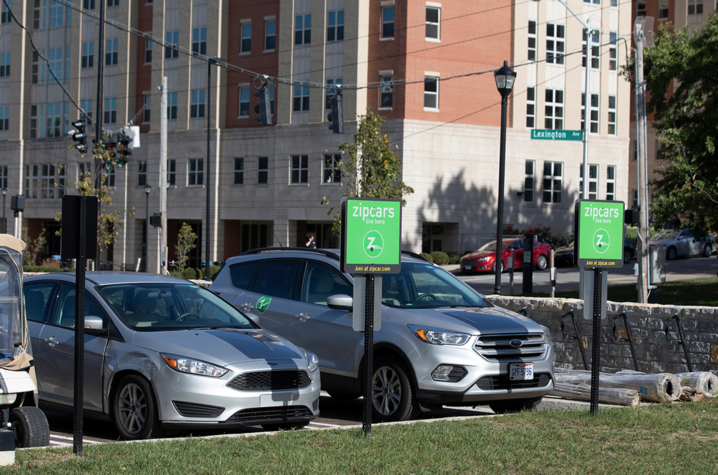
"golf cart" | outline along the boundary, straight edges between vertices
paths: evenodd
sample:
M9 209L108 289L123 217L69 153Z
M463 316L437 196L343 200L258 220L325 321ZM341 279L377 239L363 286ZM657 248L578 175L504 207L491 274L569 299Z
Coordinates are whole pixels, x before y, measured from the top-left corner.
M49 424L44 414L37 406L37 387L22 289L22 252L26 246L24 242L8 234L0 234L0 433L9 430L14 431L15 443L17 447L40 447L49 445Z

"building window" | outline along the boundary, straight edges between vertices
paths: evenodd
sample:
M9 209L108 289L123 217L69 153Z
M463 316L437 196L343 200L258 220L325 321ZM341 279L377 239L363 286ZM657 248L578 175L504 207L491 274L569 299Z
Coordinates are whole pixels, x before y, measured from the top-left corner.
M536 21L528 21L528 61L536 61L536 48L537 42L536 25Z
M117 98L105 98L104 107L104 123L116 123L117 115Z
M561 203L562 191L562 163L558 162L544 162L543 191L543 199L544 203Z
M395 6L387 6L381 8L381 39L394 38L394 26Z
M8 166L0 166L0 189L7 189L8 183Z
M332 11L328 12L327 25L327 42L340 41L344 41L344 10L340 10L336 11Z
M636 17L645 17L646 13L646 3L644 2L637 2L636 5Z
M66 188L66 164L58 164L58 181L57 198L62 199L65 194Z
M205 26L201 28L193 28L193 35L192 50L194 54L206 55L206 46L207 30Z
M590 133L599 133L599 94L591 94L590 115ZM581 129L585 132L586 131L585 124L585 93L583 93L582 96Z
M173 59L178 58L179 32L180 31L170 31L165 33L165 42L168 46L165 47L165 59Z
M637 140L633 140L633 159L636 160L637 160L638 154Z
M63 16L65 7L59 4L52 2L50 4L50 28L61 27L63 26L64 20Z
M607 166L606 185L606 200L615 200L615 176L616 166Z
M2 12L0 18L0 23L9 23L11 20L10 10L8 10L12 8L12 0L6 0L7 2L7 6L5 2L2 3Z
M47 0L34 0L33 21L33 29L37 30L46 28L46 10Z
M425 76L424 97L424 108L435 109L439 108L438 98L439 94L439 77Z
M633 202L632 207L634 208L638 208L638 192L637 190L633 190Z
M252 23L242 23L241 26L240 51L240 54L249 54L251 51Z
M61 81L62 77L62 48L51 48L49 51L49 55L48 59L49 63L49 70L51 73L48 78L50 83L54 83L56 78Z
M81 68L90 68L94 67L94 42L82 42L82 47Z
M440 40L440 15L441 9L437 7L426 7L426 38Z
M190 118L200 118L205 117L205 89L200 89L191 91L190 112Z
M600 65L600 32L597 30L592 30L592 36L591 59L591 69L599 69ZM586 31L584 28L583 33L583 43L582 50L583 48L582 59L582 65L585 69L586 65L586 54L587 38Z
M44 116L44 105L31 105L30 117L30 139L36 139L43 138L43 130L42 123Z
M295 21L295 45L305 45L311 43L311 14L307 14L305 15L297 15Z
M688 14L691 15L702 15L703 11L703 0L688 0Z
M532 160L526 160L525 167L525 178L523 194L523 198L524 202L530 203L534 201L535 171L535 162Z
M95 8L95 0L83 0L83 8L85 9L94 10Z
M32 84L45 83L45 62L40 60L40 55L33 50L32 57L32 69L31 80ZM45 50L41 50L40 53L43 57L45 54Z
M62 115L63 103L51 103L47 105L46 132L46 138L60 137L63 135L61 130L62 122Z
M308 183L308 155L296 155L291 157L291 184L304 184Z
M527 87L526 112L526 128L535 128L535 87Z
M393 106L393 75L386 75L384 76L380 76L380 109L391 109Z
M609 37L610 37L609 54L609 68L612 72L617 70L617 32L610 32Z
M234 185L242 185L244 182L244 158L234 158Z
M331 100L334 95L334 86L339 86L340 88L343 84L343 78L336 78L334 79L327 79L327 86L328 86L325 90L326 95L325 96L325 104L327 109L331 111Z
M308 86L309 83L302 83L294 86L293 109L294 112L309 111L309 99L310 89Z
M265 38L264 47L265 51L271 51L275 50L276 46L276 20L265 21Z
M618 0L610 0L610 3L611 7L617 7L618 5Z
M106 40L105 65L118 65L118 39L116 38L114 39L110 39Z
M589 174L589 178L588 199L597 200L598 198L598 165L592 165L588 164ZM583 174L583 165L580 168L580 179L579 192L582 197L583 195L583 185L584 181Z
M167 161L167 182L169 186L176 186L176 159L171 159Z
M600 0L583 0L585 4L586 3L588 3L599 4L600 6Z
M0 107L0 131L8 131L9 129L9 106L3 106L5 107Z
M145 161L138 161L138 186L145 186L147 183L147 162Z
M0 54L0 77L9 77L10 75L11 58L11 54L12 53L9 52Z
M115 187L115 177L116 177L114 165L108 164L105 170L105 180L106 186L111 187Z
M143 108L144 106L143 114L142 119L143 117L143 123L145 123L149 124L151 119L151 95L149 94L145 94L147 95L143 95Z
M659 20L663 20L668 19L669 13L669 7L668 0L659 0L658 18Z
M26 165L25 170L25 196L29 199L38 199L39 177L39 165Z
M275 85L271 85L269 86L270 104L270 111L273 116L274 111L275 95Z
M268 157L258 157L258 167L257 184L268 184Z
M563 91L559 90L546 89L545 96L545 128L552 130L563 130L563 114L564 96Z
M326 154L324 157L324 164L323 183L341 183L341 170L340 168L341 154Z
M546 43L546 62L553 64L564 64L565 40L565 25L549 24L546 25L546 34L547 38Z
M616 96L608 96L608 135L616 135L617 130L616 129Z
M189 159L188 185L193 186L198 186L203 185L203 159Z
M239 117L249 117L250 109L250 90L249 86L239 86Z
M167 120L175 120L177 117L177 106L178 92L169 92L167 95Z
M92 118L93 104L93 100L91 99L87 99L89 100L81 100L80 104L82 110L81 114L83 113L87 116L91 118Z
M107 5L108 7L119 6L119 0L107 0Z
M149 38L145 38L144 60L144 63L147 64L152 62L152 49L153 41Z

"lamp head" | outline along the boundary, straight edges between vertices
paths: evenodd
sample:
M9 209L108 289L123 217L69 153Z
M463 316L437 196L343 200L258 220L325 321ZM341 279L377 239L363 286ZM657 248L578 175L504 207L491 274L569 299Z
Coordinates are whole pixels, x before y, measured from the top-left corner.
M504 65L498 70L494 72L495 79L498 90L503 98L509 95L514 85L517 74L508 66L508 62L504 60Z
M145 193L148 195L151 193L152 188L148 183L144 188Z

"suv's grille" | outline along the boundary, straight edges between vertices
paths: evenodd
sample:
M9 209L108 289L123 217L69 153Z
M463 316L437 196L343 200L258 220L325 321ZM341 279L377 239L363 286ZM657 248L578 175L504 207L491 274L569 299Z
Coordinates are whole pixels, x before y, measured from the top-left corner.
M310 385L311 381L309 376L305 371L293 370L283 371L275 371L253 372L240 374L229 382L227 386L235 390L250 391L273 390L288 390L305 388Z
M310 409L305 406L277 406L279 407L256 408L240 410L230 417L227 422L242 422L246 423L251 422L259 423L267 421L281 421L301 417L312 417L313 415Z
M518 389L539 388L547 386L551 380L549 373L542 373L540 374L535 374L533 380L519 381L511 381L507 375L491 376L481 377L476 384L479 389L486 390L499 390Z
M546 350L546 344L544 334L524 334L522 335L483 335L479 337L475 345L475 350L482 356L487 359L501 362L510 361L523 361L527 359L536 359L542 357ZM512 340L520 340L521 344L519 347L510 345Z
M226 408L180 401L173 401L173 404L179 414L184 417L213 418L217 417L223 413Z

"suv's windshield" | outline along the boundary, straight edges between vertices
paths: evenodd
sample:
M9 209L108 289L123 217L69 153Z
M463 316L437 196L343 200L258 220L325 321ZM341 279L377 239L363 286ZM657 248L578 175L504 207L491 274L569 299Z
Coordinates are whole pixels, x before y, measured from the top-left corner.
M668 240L676 238L678 234L678 231L674 230L663 230L652 237L649 239L654 241L663 240Z
M410 262L401 262L401 273L383 276L382 303L390 307L401 308L428 308L451 307L488 307L488 303L470 288L452 275L440 268L430 264L426 264Z
M98 288L117 314L127 326L137 331L161 331L219 327L244 328L256 328L248 319L233 307L212 293L190 283L140 283L107 285Z

